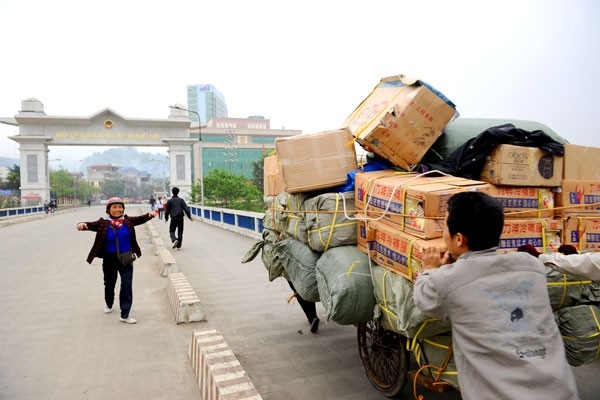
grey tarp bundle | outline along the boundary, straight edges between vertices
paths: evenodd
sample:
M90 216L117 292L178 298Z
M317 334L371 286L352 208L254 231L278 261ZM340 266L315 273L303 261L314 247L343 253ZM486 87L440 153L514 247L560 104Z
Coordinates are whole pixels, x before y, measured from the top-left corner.
M567 307L557 311L556 316L559 328L562 335L568 361L571 366L578 366L587 364L600 357L600 306L594 305L577 305L579 306Z
M287 238L279 242L275 243L273 247L275 255L282 264L286 273L299 295L305 300L316 302L320 301L316 276L316 264L321 254L310 250L308 246L292 238Z
M346 213L351 218L355 216L354 207L354 191L341 193L327 193L308 198L304 203L303 207L305 210L304 220L308 235L308 244L311 249L321 252L325 252L329 249L336 247L356 244L357 226L357 221L346 217Z
M307 199L308 195L304 193L291 194L286 192L282 192L276 196L265 196L264 201L266 207L265 216L263 220L263 226L267 228L272 229L280 233L282 238L291 237L303 243L307 244L307 233L303 215L301 211L303 202Z
M278 200L288 212L285 232L286 236L291 237L302 243L307 244L307 229L305 223L303 211L303 205L308 197L308 193L298 193L292 194L284 192L278 196Z
M279 255L274 251L273 247L278 238L279 234L275 230L264 228L262 234L263 240L255 243L249 251L245 255L241 262L242 263L246 263L252 261L258 254L262 250L261 258L266 269L267 269L269 282L279 277L288 278L284 270L282 262L279 258Z
M380 317L384 325L408 338L422 338L448 332L450 331L450 324L439 320L428 317L419 310L414 303L413 298L413 287L412 283L403 277L375 264L371 264L371 273L376 301L377 305L374 312L375 318Z
M584 279L580 277L563 273L555 270L546 264L546 272L548 292L552 309L555 311L565 307L573 306L583 302L596 301L600 300L597 297L598 293L593 290L594 286L592 281Z
M452 349L452 337L450 333L446 335L440 335L414 341L414 345L412 351L415 357L417 364L421 367L426 365L430 365L438 368L423 368L422 373L427 376L434 378L438 377L438 381L446 382L459 391L458 374ZM441 375L439 374L440 368L442 369Z
M355 246L343 246L329 249L321 255L316 266L316 274L320 300L327 312L327 320L331 319L339 324L344 325L354 324L373 320L373 312L376 302L374 297L368 257Z
M287 221L287 217L288 213L283 209L285 208L277 203L278 197L276 196L264 196L264 202L266 209L265 214L263 220L263 227L279 232L286 229Z

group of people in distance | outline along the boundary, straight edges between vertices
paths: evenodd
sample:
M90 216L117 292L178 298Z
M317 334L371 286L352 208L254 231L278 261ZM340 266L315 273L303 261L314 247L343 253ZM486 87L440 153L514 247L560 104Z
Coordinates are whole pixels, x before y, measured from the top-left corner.
M562 247L564 253L541 254L531 246L524 246L517 251L504 254L497 250L504 223L504 210L497 199L481 192L461 192L449 198L443 234L446 252L434 247L425 249L422 259L422 271L415 279L413 298L415 305L426 315L451 323L453 348L462 399L553 399L570 400L579 398L574 376L566 357L563 343L549 300L544 262L550 262L563 272L600 281L600 253L568 254L577 253L574 248ZM120 321L130 324L137 322L129 314L133 298L131 285L133 266L120 264L117 257L117 241L121 252L131 250L140 258L141 251L135 237L135 226L145 223L158 215L154 212L132 217L124 215L125 205L120 198L111 198L106 206L107 217L94 221L77 223L77 229L96 231L96 238L87 258L88 264L96 257L103 258L106 313L112 312L117 272L121 277L120 306L121 312ZM180 189L174 188L164 211L165 222L171 219L169 230L174 249L182 245L184 216L192 220L187 204L178 195ZM298 299L314 334L318 331L319 322L314 305Z

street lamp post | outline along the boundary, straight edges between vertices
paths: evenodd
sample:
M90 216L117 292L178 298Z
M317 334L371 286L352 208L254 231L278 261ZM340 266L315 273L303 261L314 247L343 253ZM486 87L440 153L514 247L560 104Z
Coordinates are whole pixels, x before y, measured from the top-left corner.
M51 191L50 173L50 170L49 165L48 165L47 172L48 178L47 176L48 182L48 189L51 197L52 192ZM59 162L63 160L61 158L57 158L55 159L48 159L48 164L51 162L53 161L57 161Z
M169 106L170 108L190 112L196 115L198 119L199 146L199 156L200 160L199 163L200 185L201 196L200 203L203 208L204 204L204 187L203 168L202 145L201 122L200 116L198 112L185 108L179 104Z
M166 180L165 169L163 160L157 159L152 158L151 161L153 161L160 162L162 166L162 171L163 185L163 190L168 192L166 188Z
M83 159L81 160L75 161L73 164L73 178L74 182L73 187L73 205L75 205L76 201L76 178L75 165L83 161Z

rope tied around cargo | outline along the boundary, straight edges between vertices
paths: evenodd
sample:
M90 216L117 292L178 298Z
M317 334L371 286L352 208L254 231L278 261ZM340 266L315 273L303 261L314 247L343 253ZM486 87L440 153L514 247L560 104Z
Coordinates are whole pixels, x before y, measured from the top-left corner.
M438 170L433 170L415 175L406 181L398 184L393 188L389 195L386 206L379 217L374 218L372 217L352 217L347 214L347 206L344 198L342 196L344 214L347 219L352 220L370 220L377 221L382 219L389 211L395 193L402 187L402 198L405 199L406 195L406 187L411 181L432 174L440 174L449 177L453 176ZM376 185L370 185L369 181L369 186L365 192L364 198L365 200L363 209L361 210L363 214L367 215L367 210L369 203L369 198L372 197L373 191ZM408 216L412 216L402 213L395 213L395 215ZM446 217L428 217L434 219L443 219ZM377 178L378 180L387 176L388 175ZM368 213L374 214L373 210ZM428 218L424 216L421 218ZM405 200L403 200L404 204Z

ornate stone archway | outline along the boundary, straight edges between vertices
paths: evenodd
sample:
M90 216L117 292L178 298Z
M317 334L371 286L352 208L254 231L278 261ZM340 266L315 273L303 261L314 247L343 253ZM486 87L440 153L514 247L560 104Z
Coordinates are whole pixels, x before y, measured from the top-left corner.
M107 107L88 117L49 116L45 114L42 102L34 98L21 101L21 110L11 119L3 118L0 122L20 127L18 135L9 138L19 143L20 162L21 196L38 196L41 203L50 199L49 169L48 160L48 146L139 146L168 147L171 184L180 188L180 196L185 198L191 189L193 149L198 140L190 137L190 121L185 111L171 108L168 119L134 119L124 117Z

